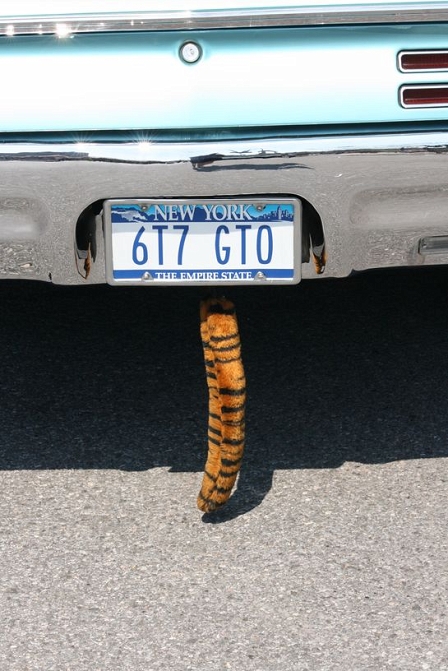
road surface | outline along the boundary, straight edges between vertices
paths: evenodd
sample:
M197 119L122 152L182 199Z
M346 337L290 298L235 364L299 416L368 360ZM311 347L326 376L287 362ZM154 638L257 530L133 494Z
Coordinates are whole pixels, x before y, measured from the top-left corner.
M348 280L321 280L289 288L236 288L228 293L237 303L249 389L246 456L238 488L228 505L216 514L204 516L194 507L205 456L207 400L198 325L199 289L82 287L67 288L41 284L4 282L0 286L2 363L0 421L0 667L6 671L344 671L447 671L448 385L448 270L420 270L364 274Z

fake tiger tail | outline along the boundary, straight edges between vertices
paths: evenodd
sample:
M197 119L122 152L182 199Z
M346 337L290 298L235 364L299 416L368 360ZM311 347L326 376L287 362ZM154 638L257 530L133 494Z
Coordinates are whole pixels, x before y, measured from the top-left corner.
M245 411L246 395L245 376L241 356L240 336L234 306L232 302L224 298L210 298L201 302L200 314L201 322L201 332L209 396L208 454L201 488L197 501L199 509L205 512L210 512L227 502L237 477L242 461L245 439Z

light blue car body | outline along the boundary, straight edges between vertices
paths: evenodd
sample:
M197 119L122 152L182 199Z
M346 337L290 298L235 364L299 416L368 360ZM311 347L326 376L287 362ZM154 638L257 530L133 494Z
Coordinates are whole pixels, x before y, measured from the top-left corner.
M442 108L404 109L399 102L399 88L408 83L430 84L448 80L448 73L402 73L397 66L397 55L404 50L446 49L448 27L444 25L398 25L341 26L141 32L109 34L73 34L65 38L49 35L3 37L0 41L0 70L2 74L2 103L0 107L0 130L11 133L48 131L125 130L201 128L256 126L365 124L447 119L447 110ZM183 43L191 40L201 45L203 55L197 63L187 64L178 57Z

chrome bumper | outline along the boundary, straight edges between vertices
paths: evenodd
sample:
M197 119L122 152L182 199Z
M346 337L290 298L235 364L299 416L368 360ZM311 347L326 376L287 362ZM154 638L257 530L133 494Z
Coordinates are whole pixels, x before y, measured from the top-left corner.
M0 150L0 278L28 278L64 284L105 283L105 263L101 214L97 215L91 230L94 239L94 261L87 279L83 279L83 249L76 246L77 221L89 206L95 203L98 212L101 201L110 198L139 198L236 196L263 194L296 196L310 203L322 220L328 259L324 276L336 277L347 276L354 270L423 264L448 263L448 257L443 248L427 254L420 239L448 235L448 132L434 132L334 137L268 139L191 143L145 142L81 144L2 144ZM302 272L304 278L316 276L312 264L304 262Z

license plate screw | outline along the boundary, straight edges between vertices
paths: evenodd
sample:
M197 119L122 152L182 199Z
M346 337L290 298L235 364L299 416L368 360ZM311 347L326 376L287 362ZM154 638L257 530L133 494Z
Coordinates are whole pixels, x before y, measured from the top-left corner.
M257 272L254 279L257 280L262 281L267 279L266 275L262 272L261 271Z
M152 277L151 273L146 271L142 274L141 279L143 281L149 281L153 280L153 275Z
M257 204L256 203L255 208L258 212L262 212L265 208L266 206L263 204Z

